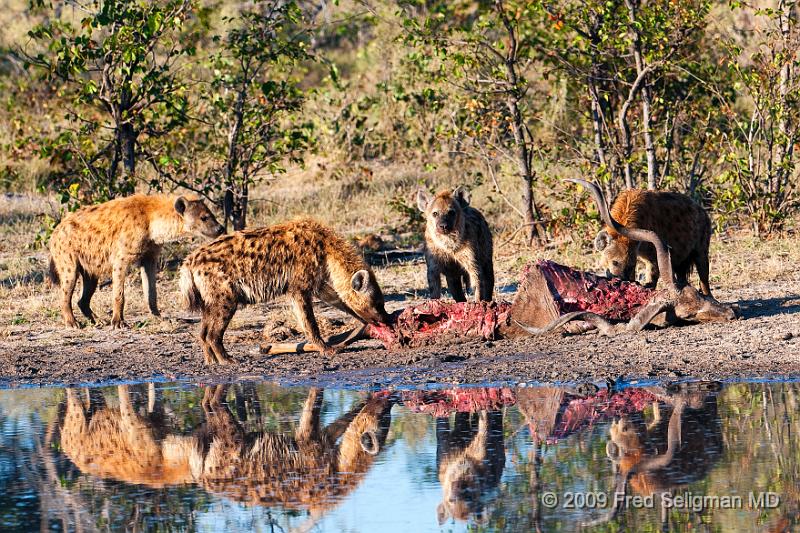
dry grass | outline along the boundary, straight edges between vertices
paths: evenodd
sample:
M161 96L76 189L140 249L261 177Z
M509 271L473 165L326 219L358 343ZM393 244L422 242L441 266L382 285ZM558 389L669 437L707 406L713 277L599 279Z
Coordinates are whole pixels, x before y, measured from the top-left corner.
M46 280L47 252L32 246L45 214L53 211L55 203L40 196L0 196L0 302L0 336L7 335L8 329L35 324L37 329L57 328L61 322L57 294ZM726 289L734 289L764 282L800 281L800 238L795 232L762 241L751 235L727 235L714 238L712 249L712 285ZM379 204L390 184L386 183L360 191L360 201L340 199L335 202L336 206L359 205L358 209L325 209L319 200L321 196L333 196L338 184L314 191L300 183L296 190L286 185L290 182L298 183L300 178L287 176L284 183L276 182L266 191L283 190L297 200L282 203L283 207L269 214L261 212L251 220L255 225L303 213L315 216L333 225L345 234L358 235L369 232L381 233L388 242L397 237L391 230L396 223ZM507 236L496 236L496 263L498 298L509 299L514 291L518 273L527 261L546 258L583 269L593 269L596 258L583 238L563 239L558 245L543 249L533 249L520 245L517 240L506 242ZM387 294L413 299L425 296L426 280L424 264L418 262L379 268L377 274ZM126 285L126 316L130 326L154 333L174 330L183 323L173 319L151 319L147 313L138 275L131 274ZM159 275L159 300L164 316L173 317L184 315L178 304L176 270L164 269ZM175 265L199 240L167 246L162 258L164 262ZM93 300L93 307L99 316L109 318L111 306L111 289L107 286L98 291ZM233 327L241 326L263 311L255 307L250 311L236 315ZM395 298L390 307L404 305ZM397 183L408 184L401 175ZM312 200L302 191L311 191Z

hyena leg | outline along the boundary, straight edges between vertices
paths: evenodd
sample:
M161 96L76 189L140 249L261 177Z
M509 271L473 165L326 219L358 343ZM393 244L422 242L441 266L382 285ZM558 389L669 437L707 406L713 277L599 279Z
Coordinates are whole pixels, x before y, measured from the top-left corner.
M314 315L311 294L307 295L298 293L291 296L293 307L293 311L300 327L305 333L309 341L317 345L322 349L323 353L330 354L334 353L336 350L328 345L322 337L320 332L319 327Z
M700 281L701 293L705 296L711 296L711 293L709 281L709 265L708 252L704 253L697 253L695 256L694 261Z
M127 261L121 260L117 260L114 264L112 274L112 282L113 304L112 319L111 324L114 329L126 327L124 320L123 313L125 300L124 295L124 288L125 280L129 265Z
M493 299L494 287L494 273L492 267L488 268L484 268L479 281L478 289L476 293L476 299L479 301L490 301Z
M71 257L68 262L64 262L58 265L58 273L61 281L62 301L61 309L63 318L66 326L75 328L79 327L72 310L72 297L75 287L77 279L77 262Z
M644 262L647 268L644 279L644 286L649 287L656 288L660 275L657 259L654 248L650 245L642 254L642 247L640 250L639 258Z
M429 293L429 299L440 299L442 290L441 279L441 271L438 265L432 259L427 262L427 277Z
M474 301L490 301L492 297L492 288L487 291L486 282L483 275L478 273L477 269L476 269L468 273L470 284L474 289Z
M142 260L141 265L141 278L144 296L148 304L150 312L153 316L161 316L157 304L156 277L157 269L157 257L149 256Z
M466 302L466 296L462 284L462 274L457 272L452 274L446 274L447 286L453 298L456 302Z
M86 318L93 324L96 322L96 318L90 307L90 302L97 288L98 282L97 278L83 271L81 274L82 280L82 295L78 302L78 307Z
M296 428L295 437L297 441L306 441L318 438L320 431L320 417L323 400L323 389L315 388L311 388L305 401L297 429Z
M208 309L210 317L206 331L205 341L215 361L219 364L226 364L234 362L225 349L223 343L223 336L230 322L236 311L237 307L236 303L232 301L227 300Z
M207 339L211 321L211 316L206 308L203 311L200 327L199 336L198 336L200 344L204 354L204 362L208 365L212 365L216 362Z

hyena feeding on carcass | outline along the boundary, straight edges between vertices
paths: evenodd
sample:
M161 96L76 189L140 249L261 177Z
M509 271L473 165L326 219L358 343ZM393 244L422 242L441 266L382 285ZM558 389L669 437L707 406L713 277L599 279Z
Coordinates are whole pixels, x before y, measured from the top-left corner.
M72 327L79 327L73 313L71 301L78 276L82 278L82 294L77 307L94 324L95 316L90 307L90 301L101 278L112 276L113 303L112 327L123 327L124 281L131 264L140 266L144 292L151 314L159 316L156 293L156 275L159 255L163 244L180 239L192 233L215 238L225 231L205 204L194 196L160 195L149 196L140 194L83 208L65 217L55 229L50 240L50 276L54 283L60 282L62 297L61 311L65 325Z
M692 267L696 267L700 282L700 290L704 296L710 296L709 273L709 246L712 230L710 218L703 208L687 196L679 193L641 190L625 190L620 193L611 207L611 216L622 225L631 229L641 229L653 231L668 246L673 270L679 284L685 284ZM594 242L595 249L601 252L601 263L609 275L616 276L628 281L634 281L637 259L641 259L649 269L645 285L655 287L660 275L654 245L631 240L607 225L597 235Z
M380 452L386 447L394 398L384 395L374 395L358 402L348 411L326 425L322 423L323 389L309 389L295 432L291 434L263 431L249 432L237 421L224 401L226 385L207 389L203 400L206 422L197 433L204 444L199 448L206 450L199 478L207 490L237 501L266 506L280 504L288 508L309 511L312 523L359 486Z
M437 299L441 297L441 275L445 276L450 293L457 302L467 301L462 281L466 280L475 291L475 301L492 301L494 287L493 246L491 231L483 215L476 209L470 206L468 193L460 187L452 191L441 191L433 197L423 190L417 192L417 206L425 215L426 221L425 242L425 254L430 298Z
M289 295L298 322L310 341L326 353L332 353L337 349L323 339L313 312L312 301L316 297L365 323L374 324L386 322L389 318L385 310L383 294L372 271L353 246L329 228L313 220L299 220L269 227L235 232L200 247L187 257L181 269L181 292L189 309L203 312L199 338L207 364L232 362L222 343L224 333L239 305L270 301L282 295Z

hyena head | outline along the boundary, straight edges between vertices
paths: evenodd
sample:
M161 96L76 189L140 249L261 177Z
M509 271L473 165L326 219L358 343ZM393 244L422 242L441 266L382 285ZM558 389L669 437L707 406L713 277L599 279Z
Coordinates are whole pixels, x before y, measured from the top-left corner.
M351 276L350 289L340 296L347 306L367 323L372 324L387 323L389 319L388 314L385 309L384 297L381 289L373 272L368 269L362 269L357 271Z
M428 227L432 234L445 237L459 238L465 234L465 217L464 210L469 204L469 194L465 189L458 187L452 191L442 191L432 197L425 190L419 190L417 194L417 201L418 207L425 215Z
M608 276L614 277L618 277L624 280L633 281L635 277L635 272L638 248L639 244L619 235L613 236L605 229L599 232L594 241L594 248L601 253L600 266L605 269Z
M479 523L483 515L484 503L481 499L482 491L482 484L476 464L467 457L461 457L447 468L439 478L442 486L443 498L437 507L437 517L440 526L450 517L456 520L465 521L472 517Z
M646 428L642 422L637 423L627 417L622 417L612 422L609 431L609 440L606 445L606 453L613 463L618 471L625 473L629 472L642 458L645 451L643 441L646 432Z
M181 196L176 199L174 206L175 210L182 218L184 222L184 231L212 238L217 237L225 233L225 229L217 220L213 214L205 204L201 200L185 196Z
M340 471L351 472L362 472L385 445L391 420L391 410L396 400L389 396L381 396L375 395L367 400L362 408L344 432L340 443L338 460Z

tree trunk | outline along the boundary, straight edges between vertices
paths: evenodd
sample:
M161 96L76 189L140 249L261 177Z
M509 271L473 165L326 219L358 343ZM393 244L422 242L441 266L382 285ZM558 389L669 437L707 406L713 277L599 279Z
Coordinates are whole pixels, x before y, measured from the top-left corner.
M635 181L632 172L631 159L633 148L630 129L627 119L627 113L622 111L621 110L618 120L618 125L622 135L622 161L624 172L626 188L630 189L635 188ZM626 107L624 105L622 110L627 111Z
M512 127L516 148L517 163L523 183L523 209L529 245L533 244L534 240L538 238L539 244L544 244L546 240L546 232L541 222L539 213L534 200L533 190L534 174L531 167L531 160L524 129L524 124L518 102L518 96L514 94L508 97L507 105L512 117Z
M602 111L601 106L594 81L590 80L589 85L589 89L591 101L591 110L595 149L598 163L607 170L608 168L602 137L601 115Z
M245 179L240 192L235 197L234 207L232 216L233 230L238 231L245 229L246 225L246 219L249 195L247 178Z
M538 236L539 244L543 244L547 241L546 232L536 206L533 191L534 173L531 167L531 156L528 145L529 138L519 105L521 97L522 90L516 68L518 59L517 52L518 41L515 29L511 21L506 14L502 0L495 0L495 9L503 23L506 30L509 42L508 50L505 60L506 75L511 88L507 91L506 104L511 116L511 122L514 138L517 163L524 186L523 191L524 216L529 246Z
M240 131L243 123L244 106L247 88L245 84L239 91L234 107L228 142L228 153L226 162L225 179L230 195L226 197L227 208L225 228L229 219L232 223L235 231L244 229L245 225L247 201L247 184L245 179L240 189L236 191L235 182L236 171L239 164L238 149ZM227 201L229 197L231 202Z
M645 146L647 162L647 185L648 189L652 190L656 189L657 184L656 179L656 175L657 163L655 147L651 127L651 119L650 104L651 100L650 93L650 89L645 81L641 94L642 100L642 113L644 132Z
M779 92L780 96L779 125L779 140L776 152L776 160L773 166L774 177L770 175L770 192L775 194L776 202L782 201L783 184L788 180L791 171L791 164L794 141L794 135L791 131L790 115L791 111L788 99L792 79L791 64L794 58L790 36L793 21L796 2L787 0L779 0L778 5L780 28L782 38L783 64L780 71Z
M113 199L116 195L115 193L116 189L116 178L118 170L119 162L121 160L122 152L122 141L120 128L118 128L115 135L115 140L113 144L113 155L106 174L106 179L108 191L109 199Z
M656 179L657 161L651 127L651 97L647 77L645 61L643 57L641 35L637 27L637 12L639 0L625 0L629 16L630 28L632 33L631 50L635 64L637 78L643 78L641 84L642 117L647 164L647 187L652 190L656 188ZM629 164L626 168L626 172L630 172ZM628 143L631 137L628 133Z
M135 174L135 150L136 134L133 126L130 122L126 122L121 125L120 130L122 145L122 158L126 176L132 178Z

